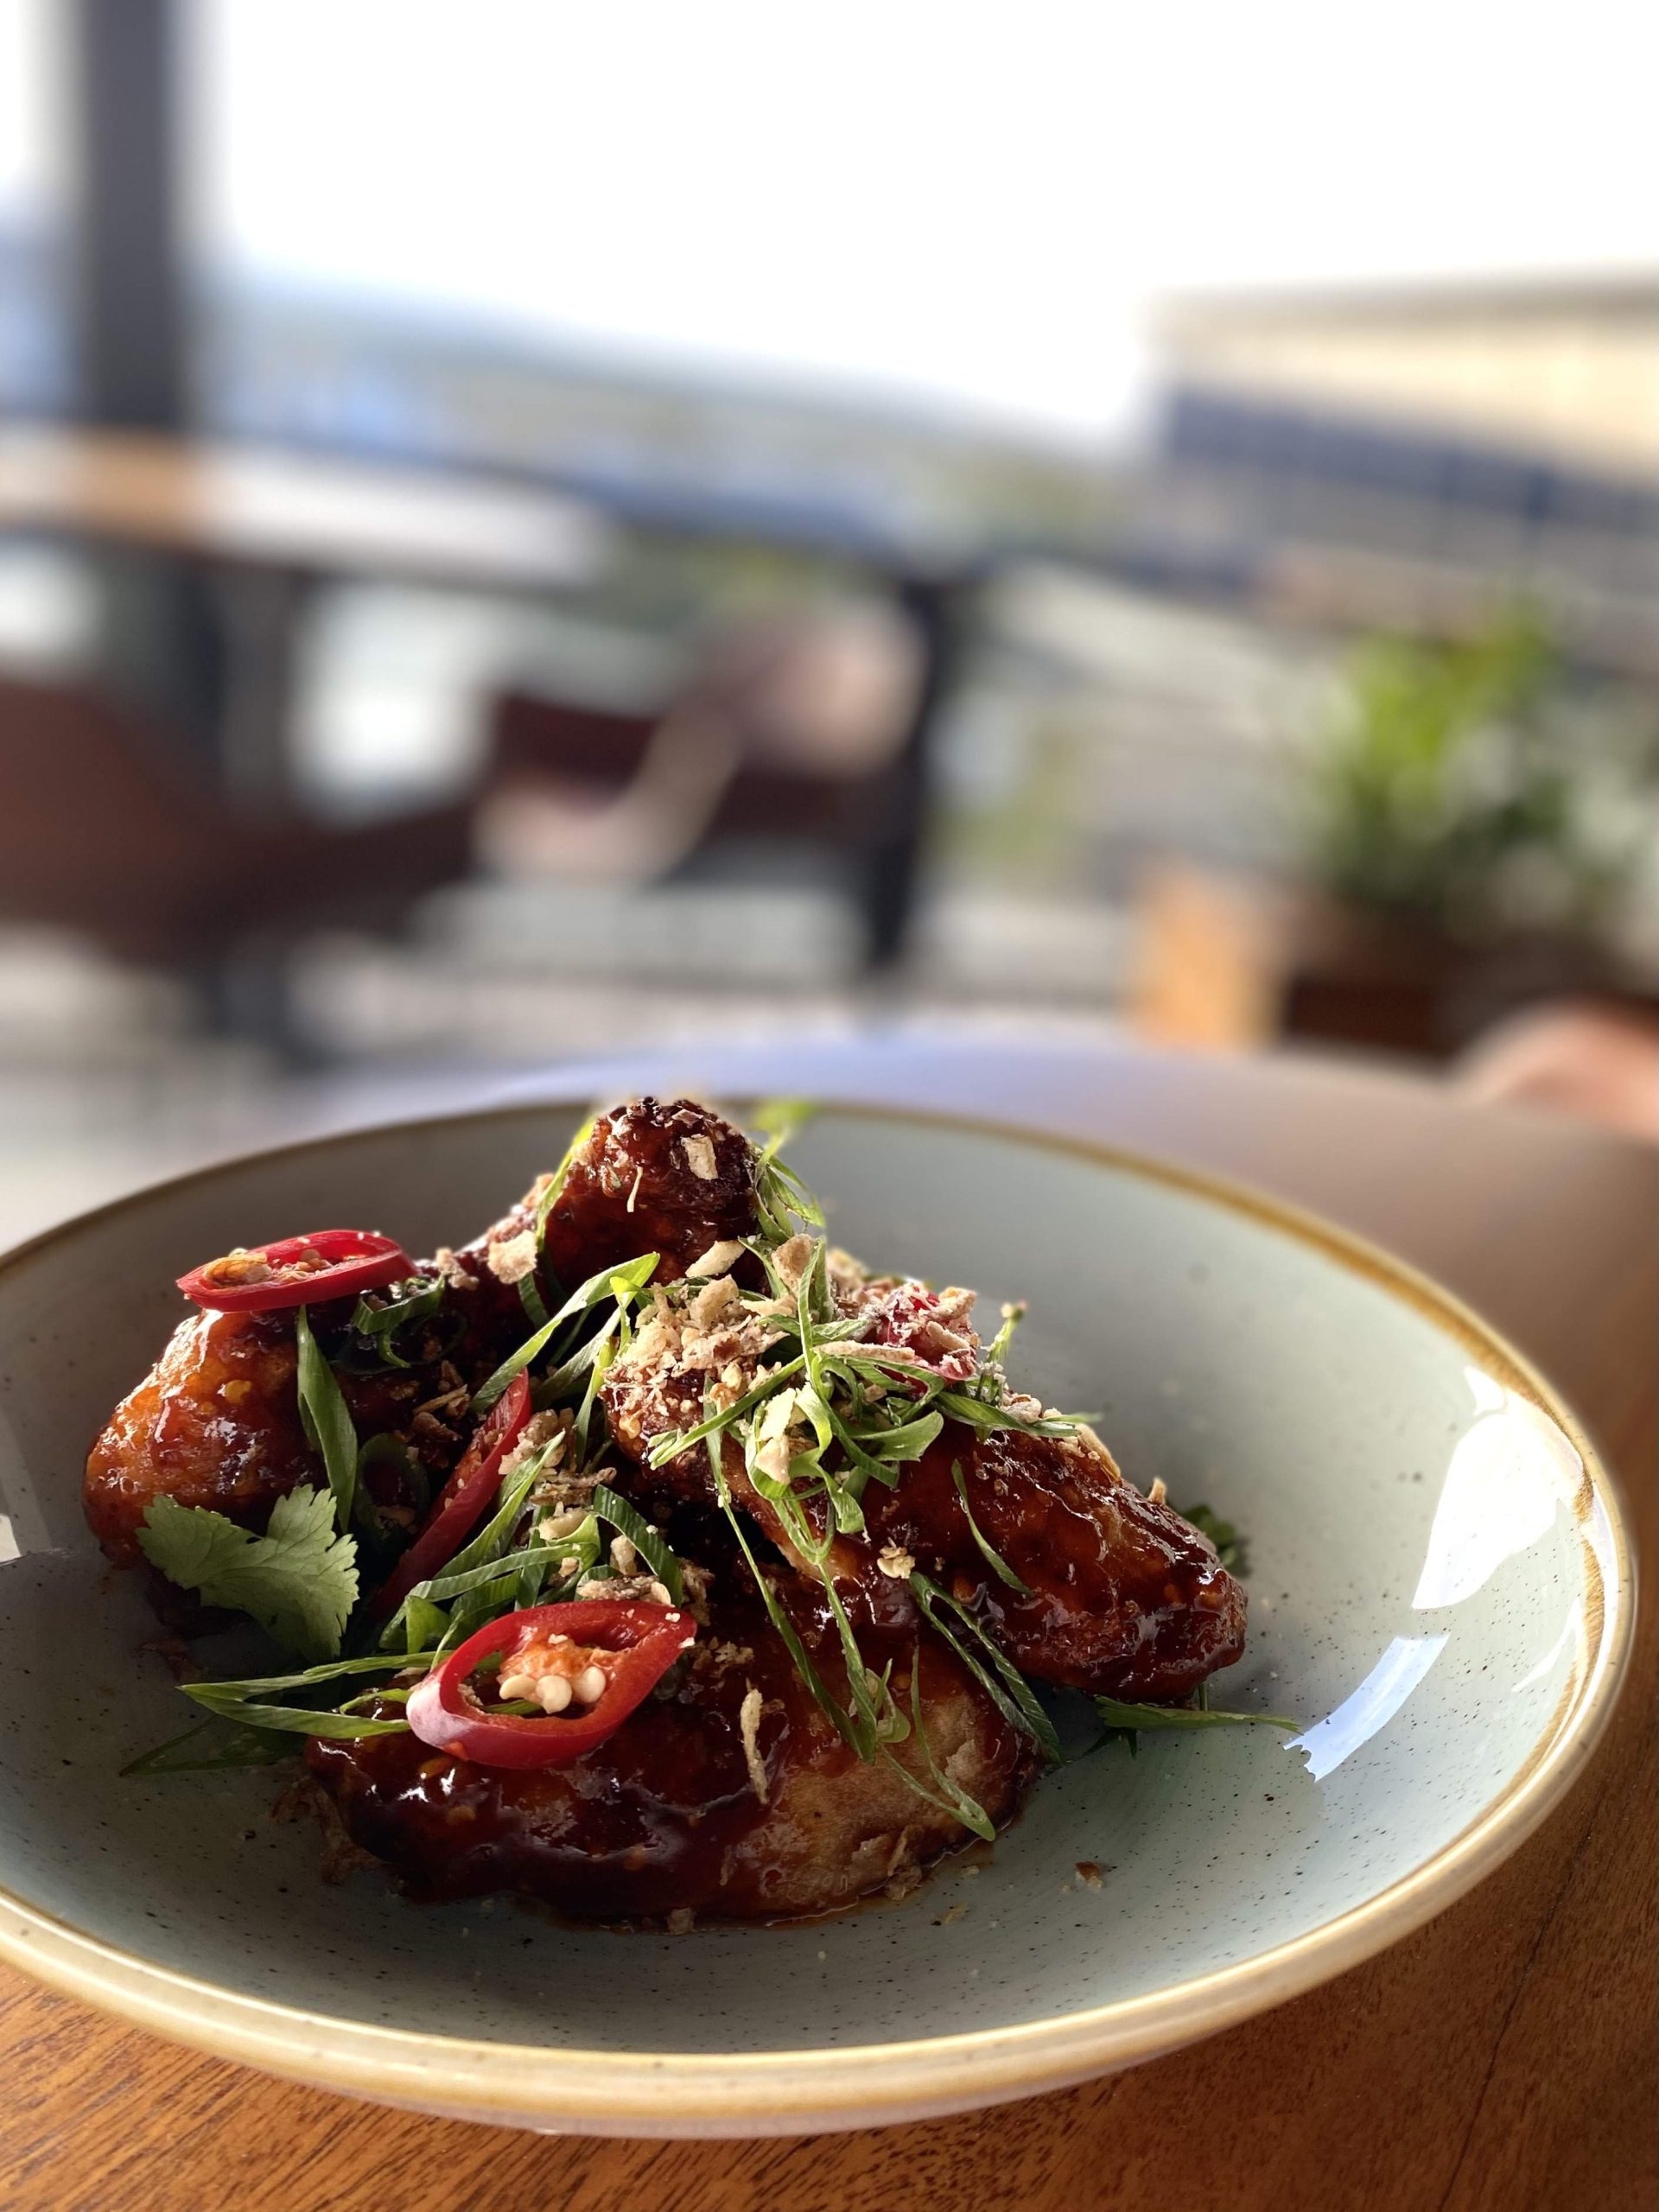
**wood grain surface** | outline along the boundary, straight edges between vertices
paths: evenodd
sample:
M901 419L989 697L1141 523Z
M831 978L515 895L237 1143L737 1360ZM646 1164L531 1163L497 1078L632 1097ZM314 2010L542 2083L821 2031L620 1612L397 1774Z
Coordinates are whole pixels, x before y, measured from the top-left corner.
M223 563L316 575L383 576L506 590L557 591L590 579L609 551L609 528L590 510L561 496L447 470L401 467L185 437L32 426L0 431L0 528L137 545Z
M1393 1246L1465 1294L1535 1358L1580 1412L1624 1482L1645 1579L1637 1660L1626 1695L1588 1777L1537 1835L1477 1891L1383 1956L1292 2004L1183 2053L1070 2093L902 2129L753 2143L632 2143L536 2137L362 2107L168 2047L0 1971L6 2122L0 2138L0 2205L7 2212L315 2212L359 2207L410 2212L884 2212L900 2206L1070 2212L1080 2208L1385 2208L1385 2212L1650 2206L1655 2194L1655 1772L1656 1154L1542 1116L1473 1111L1441 1090L1310 1064L1185 1061L1109 1051L977 1050L923 1039L865 1052L752 1052L753 1080L953 1104L1179 1154L1314 1205ZM679 1068L591 1071L593 1090Z

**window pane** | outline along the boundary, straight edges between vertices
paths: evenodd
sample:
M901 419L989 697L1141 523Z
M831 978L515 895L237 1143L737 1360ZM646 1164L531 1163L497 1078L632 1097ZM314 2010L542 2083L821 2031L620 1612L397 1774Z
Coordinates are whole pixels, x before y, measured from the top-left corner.
M54 8L53 0L0 0L0 408L9 412L59 411L67 403L71 387L66 285L67 163L61 109L60 39L67 11Z
M1037 0L964 13L956 0L846 0L833 10L739 0L556 7L529 0L297 0L278 8L198 0L188 9L194 118L189 149L197 246L215 305L211 404L232 421L416 447L455 442L532 456L577 427L590 454L628 428L583 381L747 380L1091 441L1125 427L1144 369L1146 304L1165 289L1551 270L1650 262L1656 246L1647 153L1649 73L1602 61L1630 44L1625 0L1584 0L1571 41L1425 0L1335 14L1320 0L1286 0L1268 33L1251 10L1111 10ZM553 366L570 388L556 419L538 382Z

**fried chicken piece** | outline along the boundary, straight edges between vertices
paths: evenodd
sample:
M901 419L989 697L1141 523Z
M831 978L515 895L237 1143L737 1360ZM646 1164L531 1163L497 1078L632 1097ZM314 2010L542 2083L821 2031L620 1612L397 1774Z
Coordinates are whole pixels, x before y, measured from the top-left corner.
M276 1499L316 1475L299 1420L295 1381L296 1357L292 1313L267 1315L194 1312L177 1326L157 1364L118 1406L92 1449L84 1476L83 1504L88 1523L109 1559L124 1567L143 1563L137 1534L151 1503L160 1497L223 1513L240 1524L262 1529Z
M750 1586L716 1599L710 1626L656 1693L602 1745L568 1766L508 1772L447 1757L409 1734L307 1744L308 1767L333 1800L353 1842L384 1861L412 1894L434 1900L514 1891L573 1915L613 1921L688 1911L721 1920L766 1919L828 1912L887 1886L908 1887L924 1865L967 1836L957 1817L921 1797L885 1759L867 1765L846 1745L805 1687ZM893 1664L893 1690L908 1713L911 1668L919 1662L919 1699L930 1748L939 1766L998 1822L1010 1816L1035 1767L1032 1751L950 1651L912 1620L906 1630L860 1638L871 1665ZM823 1604L784 1573L777 1590L834 1694L847 1699L840 1648ZM892 1747L901 1766L926 1777L914 1739Z
M1023 1670L1052 1682L1132 1700L1179 1700L1243 1649L1245 1598L1205 1537L1171 1509L1129 1485L1091 1429L1048 1436L1012 1427L983 1435L963 1422L949 1421L919 1461L901 1464L890 1487L872 1477L861 1495L867 1535L836 1538L829 1566L836 1583L861 1593L864 1612L880 1620L887 1583L918 1568L972 1609L1007 1656ZM774 1303L743 1298L733 1279L665 1287L606 1376L601 1394L610 1432L620 1451L642 1466L662 1437L694 1427L710 1408L728 1408L754 1384L782 1340ZM969 1291L871 1274L802 1233L772 1255L779 1278L792 1290L821 1259L836 1313L860 1325L863 1341L903 1354L921 1377L965 1385L982 1357ZM760 1414L755 1465L779 1479L814 1441L807 1417L784 1388ZM795 1567L810 1573L772 1503L750 1481L742 1453L728 1436L720 1462L730 1495ZM685 1500L712 1500L715 1484L705 1446L696 1446L651 1474ZM1016 1590L994 1571L973 1525L1023 1585ZM885 1382L890 1402L902 1408L908 1386L902 1364ZM801 1507L822 1534L823 1503L803 1498ZM1037 1401L1014 1401L1024 1418L1041 1413Z
M865 1617L881 1618L890 1586L916 1567L969 1606L1014 1664L1039 1679L1130 1700L1179 1700L1243 1652L1246 1601L1242 1586L1221 1567L1210 1541L1172 1510L1128 1484L1091 1430L1054 1438L1008 1430L982 1437L963 1423L948 1422L921 1459L901 1467L891 1489L872 1479L862 1494L868 1537L836 1539L829 1564L837 1584L861 1595ZM631 1357L615 1363L601 1390L612 1437L621 1452L643 1468L654 1438L693 1426L703 1415L702 1374L652 1367L652 1341L640 1334ZM721 1465L730 1495L791 1563L806 1570L772 1503L754 1490L735 1443L724 1440ZM711 1502L715 1491L705 1446L698 1446L650 1472L652 1483L689 1502ZM959 1466L975 1523L1027 1590L1017 1592L997 1576L974 1535L952 1470Z
M1008 1430L982 1437L961 1424L949 1422L919 1461L906 1467L892 1490L871 1482L862 1499L869 1534L860 1574L886 1554L890 1569L906 1559L973 1611L1009 1658L1024 1671L1043 1680L1131 1700L1173 1701L1187 1696L1214 1671L1237 1660L1244 1647L1246 1603L1243 1589L1220 1565L1210 1541L1172 1509L1128 1484L1091 1430L1054 1438ZM995 1572L976 1539L952 1470L959 1468L973 1523L1027 1590L1013 1589Z
M180 1324L156 1366L118 1406L87 1460L83 1497L89 1523L110 1558L124 1565L140 1560L137 1530L156 1497L213 1509L246 1526L262 1529L277 1497L321 1472L301 1430L296 1402L294 1315L287 1311L269 1314L193 1313ZM601 1116L574 1160L546 1226L546 1260L566 1287L650 1249L661 1251L663 1275L677 1275L710 1247L753 1232L753 1156L742 1134L701 1105L639 1099ZM461 1325L448 1363L380 1376L340 1377L360 1434L397 1433L438 1477L454 1465L469 1432L466 1397L521 1340L529 1328L516 1282L535 1262L533 1194L475 1245L417 1270L447 1277L446 1316L458 1313ZM349 1308L314 1314L319 1330L343 1324Z
M752 1236L755 1230L753 1154L744 1134L709 1109L685 1098L666 1104L647 1096L628 1102L600 1117L569 1165L563 1187L548 1213L538 1256L568 1292L598 1272L653 1250L661 1255L657 1280L675 1280L711 1248ZM456 1256L466 1268L485 1278L504 1316L522 1318L515 1286L537 1265L535 1224L544 1178L505 1217Z
M298 1412L295 1313L225 1313L194 1309L178 1325L156 1365L117 1408L88 1456L83 1483L83 1506L90 1527L111 1560L125 1567L142 1562L137 1531L157 1497L217 1511L243 1526L262 1531L277 1499L296 1486L323 1481L321 1464L307 1443ZM465 1369L448 1358L383 1375L340 1374L338 1379L359 1436L396 1433L436 1482L454 1465L472 1430L466 1408L469 1391L496 1363L499 1352L480 1344L469 1357L463 1344L455 1351ZM351 1307L339 1301L313 1310L314 1325L325 1334L343 1325ZM378 1468L367 1479L396 1482Z

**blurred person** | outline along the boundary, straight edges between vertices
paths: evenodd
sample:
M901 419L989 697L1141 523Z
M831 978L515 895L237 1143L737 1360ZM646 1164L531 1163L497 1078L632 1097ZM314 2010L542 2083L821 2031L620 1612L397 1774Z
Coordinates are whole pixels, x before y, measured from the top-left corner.
M1472 1046L1457 1065L1456 1078L1466 1095L1484 1103L1520 1103L1570 1114L1650 1141L1659 1141L1659 1020L1592 1001L1565 1001L1526 1010L1497 1023Z

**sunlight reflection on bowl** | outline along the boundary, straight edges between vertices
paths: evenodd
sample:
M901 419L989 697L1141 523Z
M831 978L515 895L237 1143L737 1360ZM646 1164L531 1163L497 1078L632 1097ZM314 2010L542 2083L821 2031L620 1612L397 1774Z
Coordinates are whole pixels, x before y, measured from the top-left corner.
M1415 1611L1434 1611L1461 1603L1482 1588L1504 1560L1534 1544L1552 1528L1561 1506L1571 1511L1586 1487L1584 1464L1569 1438L1548 1415L1476 1368L1465 1367L1464 1375L1474 1398L1478 1418L1453 1449L1431 1530L1425 1562L1412 1604Z

